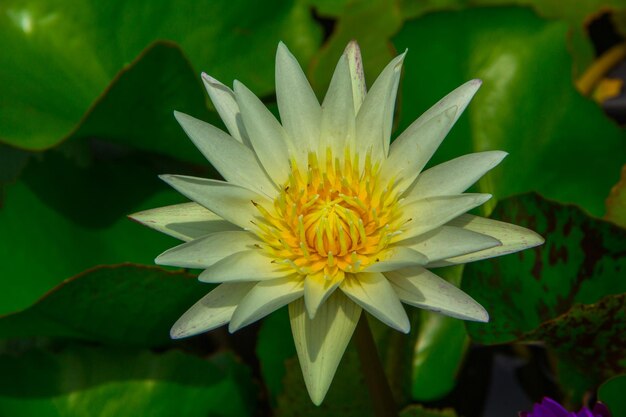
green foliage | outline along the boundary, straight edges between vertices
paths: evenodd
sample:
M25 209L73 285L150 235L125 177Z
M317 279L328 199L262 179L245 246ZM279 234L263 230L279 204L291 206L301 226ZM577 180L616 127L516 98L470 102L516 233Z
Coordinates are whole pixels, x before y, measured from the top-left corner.
M573 74L580 76L592 62L594 57L593 45L588 36L587 27L592 19L597 17L602 13L611 13L617 29L623 33L626 23L621 17L626 9L626 4L621 0L580 0L572 7L564 7L563 1L557 0L424 0L419 2L408 0L400 0L399 2L404 18L414 18L429 13L440 11L460 10L474 7L497 6L518 6L531 8L535 13L543 18L558 20L567 24L569 34L566 42L574 60Z
M193 276L180 272L167 272L159 268L126 264L116 266L98 267L69 279L53 289L43 298L25 310L0 318L0 338L10 338L40 336L72 338L115 345L151 347L172 343L168 336L171 325L186 309L210 290L212 286L197 282Z
M626 375L622 375L611 379L604 383L600 388L598 392L599 400L605 403L609 408L613 417L626 417L626 402L624 402L624 392L626 392Z
M522 339L530 341L542 340L552 347L560 360L561 382L566 394L574 398L580 398L587 390L595 388L603 381L617 374L626 371L626 294L606 296L596 303L590 305L576 304L566 313L552 320L543 323L536 330L524 335Z
M545 244L537 248L502 257L466 265L462 288L489 310L492 318L489 324L468 323L468 332L473 339L482 343L500 343L509 342L536 328L541 324L566 312L576 303L591 304L610 294L626 293L626 281L618 279L626 265L626 231L608 222L590 217L575 206L558 204L542 198L535 194L529 194L501 201L491 217L505 221L510 221L535 230L546 239ZM493 291L484 291L488 287Z
M464 324L462 321L434 313L423 311L422 316L422 321L419 334L416 341L412 370L413 374L412 397L419 401L431 401L439 399L448 393L454 388L458 371L468 345L468 339Z
M152 264L154 257L174 243L173 239L155 233L128 220L126 215L139 210L184 201L180 195L163 187L153 170L147 168L141 158L124 156L95 161L85 168L55 151L30 162L18 182L5 188L4 206L0 212L0 227L7 238L0 239L0 277L0 315L25 308L62 281L96 265L132 262Z
M585 390L594 388L605 379L624 370L626 352L624 302L626 283L621 277L626 267L626 230L605 221L589 217L577 207L555 203L533 194L529 194L501 201L491 217L530 227L546 238L545 244L532 250L490 260L466 265L462 288L483 305L490 312L492 319L489 324L467 323L468 333L477 342L491 344L518 341L544 341L562 361L559 365L560 381L566 393L579 402Z
M253 396L254 390L249 373L230 355L223 355L207 361L175 351L159 354L142 351L77 347L69 347L57 352L32 350L18 356L6 354L0 355L0 414L17 417L90 417L95 414L105 417L133 417L138 415L160 417L182 416L197 417L213 416L218 417L240 417L251 416L254 408Z
M605 117L595 103L579 95L570 78L572 62L566 47L567 27L564 23L541 20L529 10L510 8L476 8L460 12L430 14L421 19L407 23L393 40L398 50L410 48L405 63L407 72L402 85L400 131L446 93L469 79L480 78L484 84L468 109L439 149L432 163L437 163L471 152L499 149L510 153L505 162L481 180L478 189L501 198L527 191L537 191L546 197L577 204L596 215L602 215L607 191L615 182L626 155L626 143L623 132L612 122ZM588 156L591 148L594 156Z
M266 386L269 392L271 400L275 403L277 396L283 391L283 381L286 371L286 361L296 356L296 352L292 337L287 309L280 309L264 319L259 332L256 353L260 362L261 372Z
M262 3L234 2L229 0L211 1L207 0L177 4L163 0L134 2L81 0L77 2L10 0L0 4L0 38L5 46L0 59L0 81L4 87L0 102L1 141L17 147L34 150L48 149L69 137L81 127L86 114L101 114L104 118L91 122L96 126L117 125L114 131L134 133L137 126L151 126L150 131L173 132L181 143L184 135L176 131L172 117L163 118L164 114L171 114L171 104L183 105L185 110L200 115L206 112L200 101L199 83L192 75L204 70L228 84L236 77L262 96L273 91L273 67L275 47L280 39L291 39L290 46L296 55L303 60L309 59L318 46L320 32L302 2L274 0ZM160 47L143 55L147 62L133 65L142 68L138 80L121 94L108 95L130 76L125 70L151 43L163 39L174 41L183 50L189 61L179 52L174 51L163 60L159 59ZM137 100L132 112L116 119L119 109L129 105L129 96ZM168 100L154 103L145 100L145 91ZM82 128L80 132L84 138L102 133L100 129L91 130ZM140 142L148 140L151 132L147 133L139 137ZM164 142L168 137L159 133L158 142ZM153 92L160 87L166 87L166 92ZM113 109L112 114L102 114L106 109Z

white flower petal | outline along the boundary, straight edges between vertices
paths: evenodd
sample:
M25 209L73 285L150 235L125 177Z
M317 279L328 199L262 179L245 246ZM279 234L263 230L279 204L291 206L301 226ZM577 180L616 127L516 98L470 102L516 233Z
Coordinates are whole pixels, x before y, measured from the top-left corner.
M402 242L401 244L425 255L429 261L428 265L432 265L433 262L446 258L462 255L500 246L503 245L499 240L487 235L470 231L461 228L445 225L430 232Z
M277 101L282 124L292 140L293 146L292 152L300 166L306 166L308 151L317 151L320 136L321 114L321 107L309 83L298 62L284 44L280 42L277 49L275 75Z
M355 275L347 275L343 282L341 283L340 288L347 296L385 324L402 332L408 333L410 329L410 323L405 311L396 293L384 275L380 273L360 273Z
M283 128L274 116L258 98L246 87L235 79L234 90L245 127L257 157L270 177L277 185L282 186L287 180L290 172L288 143L290 139Z
M515 225L495 220L467 214L465 214L454 219L447 224L490 236L502 242L501 246L470 253L464 255L443 259L427 265L429 267L445 266L470 262L494 257L509 254L540 245L544 243L544 238L532 230Z
M172 327L170 333L171 338L178 339L209 331L221 326L229 322L237 306L241 300L256 283L226 283L218 286L196 303L180 317Z
M383 161L387 156L392 126L396 98L402 65L406 52L391 61L379 76L366 96L364 101L358 112L356 120L356 130L357 146L363 156L371 150L373 161Z
M419 267L414 267L390 272L385 274L399 297L405 303L422 308L439 312L449 316L467 320L487 322L489 318L487 311L471 297L452 284L423 268Z
M448 94L431 107L409 126L407 130L412 129L410 130L420 129L423 124L433 117L441 113L454 106L458 107L453 124L455 123L462 114L482 84L482 81L478 79L473 79L463 84Z
M267 315L302 296L304 292L303 280L299 277L289 277L261 282L255 285L240 302L231 319L228 330L232 333L266 316Z
M258 281L282 278L294 273L292 268L279 265L274 262L274 258L265 253L264 249L256 248L249 250L235 253L210 266L201 273L198 278L200 281L210 283L246 281Z
M408 221L401 227L402 233L392 238L392 242L396 242L411 238L430 231L442 225L464 213L482 204L490 198L491 194L463 194L454 196L445 196L431 197L407 203L403 208L404 212L404 217Z
M130 218L140 223L153 229L184 241L190 241L208 234L224 231L239 230L241 229L200 205L194 202L189 202L142 211L128 216Z
M394 246L380 253L380 261L374 263L364 269L364 272L383 272L418 265L426 265L430 260L423 254L413 249L403 245L401 246Z
M249 250L261 242L254 234L244 231L226 231L205 236L177 246L166 251L160 255L155 260L155 264L189 268L204 269L235 253Z
M417 178L406 195L406 199L411 199L424 198L437 195L451 195L463 193L486 173L497 165L506 157L507 153L502 151L488 151L483 152L468 154L440 164L421 173Z
M260 213L254 204L259 204L265 207L271 207L273 203L262 195L245 188L221 181L178 175L162 175L159 177L182 194L220 216L224 219L244 229L252 226L251 221Z
M450 126L454 125L463 112L482 83L480 80L475 79L465 83L447 95L429 109L410 125L393 143L390 150L390 157L395 154L399 157L408 150L402 148L410 148L414 142L419 148L419 153L411 152L417 159L411 163L420 169L413 172L414 177L418 175L444 139L438 135L428 136L421 136L421 132L424 127L431 119L449 111L452 108L456 107L455 114L450 122Z
M240 110L233 91L229 88L214 78L205 73L202 73L202 80L213 104L229 132L231 136L239 142L250 147L249 139L246 134L240 114Z
M328 298L339 285L342 281L338 279L327 279L321 274L317 274L315 275L310 275L305 278L304 289L304 297L306 309L310 319L314 318L319 308Z
M321 130L319 153L320 156L325 158L326 150L329 146L332 151L334 156L343 156L345 147L348 146L353 152L355 149L355 116L352 89L352 82L348 60L345 53L340 58L336 67L327 92L322 105Z
M275 196L277 192L276 188L266 174L264 170L260 165L253 151L214 126L180 112L174 112L175 117L191 140L223 177L229 183L242 186L252 190L257 190L270 197Z
M348 43L348 44L344 52L348 62L349 66L352 85L352 89L354 109L354 113L357 115L366 95L366 85L363 68L361 52L357 42L353 40Z
M419 130L407 130L395 140L388 158L381 166L381 182L385 184L392 180L396 181L398 189L402 192L410 187L432 155L426 149L435 150L447 135L453 124L458 108L453 106L430 119L421 126Z
M361 308L349 299L339 291L335 291L319 308L314 319L308 319L303 298L289 304L291 327L298 356L307 389L313 403L317 405L321 404L329 388L340 361L357 324L361 313Z
M463 84L448 94L419 117L414 123L416 123L421 120L422 123L439 113L453 106L457 106L458 108L456 119L458 119L464 111L482 84L481 79L473 79Z

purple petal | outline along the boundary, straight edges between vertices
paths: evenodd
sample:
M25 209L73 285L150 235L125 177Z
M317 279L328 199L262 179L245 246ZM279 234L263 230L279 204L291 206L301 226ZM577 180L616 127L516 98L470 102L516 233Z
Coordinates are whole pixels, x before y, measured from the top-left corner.
M554 400L545 396L540 403L534 403L532 412L520 411L518 415L520 417L611 417L611 414L608 409L603 403L599 402L598 401L591 412L587 407L583 407L578 413L567 411L564 407Z
M574 415L571 414L557 402L550 398L544 397L542 401L541 406L545 409L545 413L541 417L545 416L546 417L570 417Z

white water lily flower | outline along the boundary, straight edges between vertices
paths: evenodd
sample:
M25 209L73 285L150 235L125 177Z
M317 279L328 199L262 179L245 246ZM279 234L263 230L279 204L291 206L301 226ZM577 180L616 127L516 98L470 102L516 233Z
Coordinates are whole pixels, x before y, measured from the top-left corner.
M442 99L406 129L390 146L390 138L396 96L404 54L398 56L385 68L367 94L358 44L351 42L340 59L321 107L298 63L283 43L279 44L276 59L276 91L281 124L246 86L235 80L234 91L204 73L203 82L229 133L180 112L174 115L190 138L226 181L165 174L162 179L194 202L141 212L132 216L135 220L186 242L159 255L156 264L202 269L200 281L221 284L190 308L172 327L171 337L182 338L211 330L228 323L231 333L288 304L293 336L308 391L314 404L321 404L363 309L392 328L408 333L410 323L402 303L468 320L489 321L485 309L461 290L431 272L428 268L469 262L506 254L541 244L544 240L531 230L465 213L487 201L491 195L463 192L505 157L506 152L494 151L469 154L421 172L481 84L479 80L469 81Z

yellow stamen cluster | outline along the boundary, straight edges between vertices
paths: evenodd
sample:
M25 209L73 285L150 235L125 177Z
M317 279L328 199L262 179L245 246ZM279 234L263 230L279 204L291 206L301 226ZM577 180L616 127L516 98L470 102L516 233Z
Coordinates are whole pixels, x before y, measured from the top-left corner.
M322 276L326 279L343 279L346 273L356 273L378 260L378 254L385 249L394 233L391 225L395 224L400 214L398 208L398 194L392 184L381 184L379 180L379 164L373 164L369 153L361 165L358 154L353 157L347 150L342 158L334 158L329 148L322 163L316 153L309 153L307 171L301 171L295 161L291 162L291 175L274 202L273 210L269 211L257 204L263 220L258 223L265 245L277 262L293 267L298 274Z

